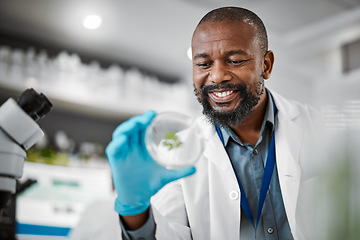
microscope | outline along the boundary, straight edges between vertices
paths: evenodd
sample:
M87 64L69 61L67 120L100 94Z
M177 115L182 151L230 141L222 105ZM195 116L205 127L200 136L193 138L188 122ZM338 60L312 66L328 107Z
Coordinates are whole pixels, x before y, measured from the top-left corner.
M33 88L25 90L16 101L10 97L4 104L0 106L0 239L15 239L15 196L28 185L33 184L30 180L22 185L18 183L18 179L22 177L24 162L26 158L26 151L42 138L45 135L36 122L39 119L43 117L52 109L52 105L45 95L37 93Z

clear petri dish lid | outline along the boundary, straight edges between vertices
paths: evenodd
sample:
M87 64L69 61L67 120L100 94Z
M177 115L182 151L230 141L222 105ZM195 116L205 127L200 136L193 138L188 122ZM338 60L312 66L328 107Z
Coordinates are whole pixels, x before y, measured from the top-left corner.
M145 142L147 150L152 158L161 165L169 169L175 169L193 166L198 160L203 150L203 142L197 133L197 130L192 120L189 116L180 113L172 112L164 112L156 115L151 124L147 127L145 135Z

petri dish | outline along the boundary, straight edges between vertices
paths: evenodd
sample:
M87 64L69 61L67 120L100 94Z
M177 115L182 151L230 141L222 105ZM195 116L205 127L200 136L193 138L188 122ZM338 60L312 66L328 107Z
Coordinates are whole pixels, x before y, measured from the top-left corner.
M193 123L192 119L187 115L175 112L163 112L157 114L151 123L147 128L145 134L145 143L147 150L152 158L159 164L168 169L176 169L194 166L200 157L203 151L203 142L197 129Z

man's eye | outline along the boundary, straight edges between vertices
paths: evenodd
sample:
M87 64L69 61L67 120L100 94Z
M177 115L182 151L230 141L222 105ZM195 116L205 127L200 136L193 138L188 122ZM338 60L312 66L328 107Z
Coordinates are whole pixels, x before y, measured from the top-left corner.
M201 68L206 68L210 67L211 64L209 63L197 63L196 65Z
M227 62L234 65L238 65L241 64L245 62L245 60L231 60Z

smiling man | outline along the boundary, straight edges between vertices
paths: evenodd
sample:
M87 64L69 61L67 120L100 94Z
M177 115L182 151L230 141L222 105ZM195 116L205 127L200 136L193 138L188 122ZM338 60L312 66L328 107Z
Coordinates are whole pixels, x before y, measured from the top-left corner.
M144 139L145 130L156 114L152 111L135 117L120 125L113 133L113 139L107 148L106 152L111 168L117 197L114 210L118 213L119 228L114 230L125 239L196 239L200 240L217 239L309 239L303 225L304 221L298 205L298 196L312 163L308 157L311 151L312 141L316 136L313 131L318 113L312 108L285 99L279 95L265 88L264 81L270 77L274 62L274 53L268 49L267 35L265 26L257 15L246 9L234 7L226 7L213 10L204 16L195 29L192 40L193 68L193 82L196 96L203 107L204 116L196 119L194 123L201 133L205 143L205 149L196 166L184 169L168 170L154 162L146 150Z
M260 19L255 22L256 17L252 16L250 12L244 11L241 15L237 10L227 9L222 9L224 15L218 14L209 14L202 19L199 24L194 33L192 41L193 56L193 78L196 94L203 107L203 113L215 124L232 127L239 136L253 139L251 143L255 144L258 139L261 125L264 115L267 102L267 94L265 94L264 80L270 77L274 59L272 51L267 51L267 38L265 28ZM255 136L250 136L249 133L252 129Z

